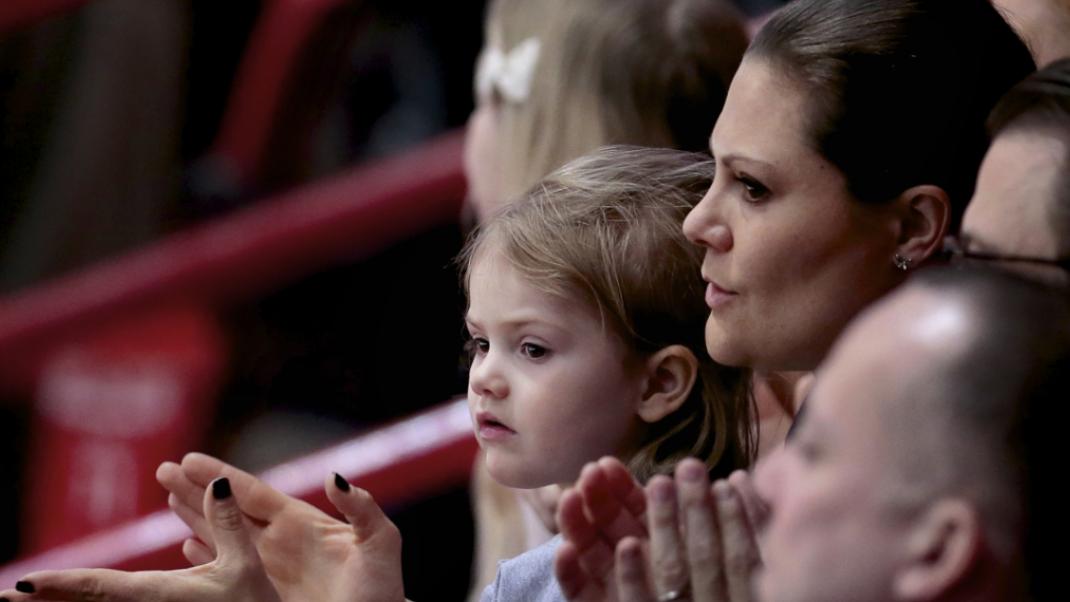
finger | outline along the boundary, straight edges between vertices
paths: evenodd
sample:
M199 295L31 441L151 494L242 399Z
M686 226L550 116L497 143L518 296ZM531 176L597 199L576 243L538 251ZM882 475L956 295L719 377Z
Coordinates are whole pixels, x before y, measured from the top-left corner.
M683 549L680 539L675 486L671 479L663 475L658 475L649 480L646 488L651 552L652 574L655 591L660 594L684 588L688 582L688 576Z
M580 551L571 541L563 541L555 553L554 571L564 597L571 602L600 602L605 600L605 589L602 581L584 570L580 561Z
M645 534L646 528L646 497L642 487L623 463L616 457L608 456L599 460L598 464L606 479L614 496L620 500L629 513L634 516Z
M49 600L58 602L107 600L111 602L148 602L162 599L156 579L161 579L162 572L132 573L107 569L73 569L56 571L40 571L27 575L16 585L21 594L5 595L14 602L18 600Z
M574 489L569 489L563 493L559 503L557 521L564 539L572 543L578 552L581 568L595 578L604 582L612 569L613 561L613 548L600 537L597 528L591 523L584 510L582 495Z
M182 553L189 563L194 566L198 566L210 563L215 559L215 555L214 551L201 541L197 539L189 538L182 543Z
M731 602L741 602L751 599L751 574L760 562L755 538L742 503L728 482L718 480L712 489L718 512L719 524L721 529L727 592Z
M655 598L648 583L648 578L642 556L640 540L631 536L621 541L616 550L616 579L619 602L653 602Z
M599 532L600 537L606 541L611 549L622 539L629 536L645 536L645 530L641 526L637 518L629 511L615 494L606 475L601 469L600 465L591 463L584 467L576 485L583 498L585 514Z
M157 482L181 503L189 508L195 509L198 515L200 514L205 487L192 482L185 474L180 465L172 462L164 462L158 467L155 475Z
M688 564L691 568L690 577L693 598L697 600L725 600L725 584L720 532L715 511L710 495L710 486L705 465L696 459L690 458L679 463L676 470L677 494L679 498Z
M367 491L350 485L346 479L336 472L326 478L325 488L327 497L351 525L358 542L384 538L395 539L400 550L400 534L396 527L385 514Z
M190 453L183 458L181 468L186 477L195 484L204 487L218 477L227 477L235 495L240 502L243 512L255 520L270 522L272 518L288 504L291 498L269 486L256 477L210 456L198 453Z
M748 472L741 470L736 470L729 476L728 481L743 505L749 524L754 531L760 530L766 524L770 512L768 506L758 493Z
M260 565L260 559L250 534L250 528L233 494L229 479L225 477L220 477L212 482L207 490L203 501L205 514L211 529L212 537L215 542L219 564L228 567L248 567Z
M201 501L196 509L190 507L183 503L178 497L173 494L168 496L168 505L173 512L189 527L196 537L208 545L214 554L214 546L211 529L203 514L203 499L204 493L202 490L201 497Z

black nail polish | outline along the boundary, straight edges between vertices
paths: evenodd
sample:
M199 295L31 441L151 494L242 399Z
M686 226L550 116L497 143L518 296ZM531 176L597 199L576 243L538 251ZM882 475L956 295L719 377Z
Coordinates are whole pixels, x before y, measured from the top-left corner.
M15 589L20 592L30 594L35 593L35 588L32 583L25 581L18 581L15 586Z
M219 478L212 482L212 493L214 498L218 500L223 500L229 498L232 493L229 479L225 478Z
M334 481L337 488L343 492L349 493L351 487L347 480L338 473L334 473Z

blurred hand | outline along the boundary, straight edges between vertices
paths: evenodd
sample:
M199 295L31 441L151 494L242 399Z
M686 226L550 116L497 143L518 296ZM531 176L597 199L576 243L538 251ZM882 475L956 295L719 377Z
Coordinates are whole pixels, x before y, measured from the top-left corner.
M617 475L611 487L603 472L601 478L585 471L575 489L563 495L558 515L565 541L559 549L554 568L566 598L575 602L611 601L632 602L679 599L700 602L738 602L751 600L751 575L761 561L752 525L765 520L766 509L754 491L747 474L739 470L728 479L709 484L706 468L699 460L686 459L677 466L674 479L658 475L648 482L642 505L634 497L643 491L633 479L629 484ZM619 471L624 465L601 460L598 468ZM646 528L640 530L635 523L645 512Z
M0 594L13 602L33 600L69 601L162 602L278 602L280 598L264 570L250 536L251 526L241 513L227 479L221 478L211 483L212 487L201 495L204 525L217 545L218 556L210 563L184 570L166 571L127 572L103 569L82 569L34 572L19 581L18 591L10 590Z

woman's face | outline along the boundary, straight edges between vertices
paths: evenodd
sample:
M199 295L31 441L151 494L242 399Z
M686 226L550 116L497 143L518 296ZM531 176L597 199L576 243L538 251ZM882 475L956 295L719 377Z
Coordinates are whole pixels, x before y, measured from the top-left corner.
M903 276L893 267L897 230L888 207L858 204L848 191L843 174L816 151L806 137L806 92L761 58L747 58L732 82L725 105L709 142L717 167L713 186L684 222L684 231L692 241L707 248L701 272L708 284L706 300L711 309L706 328L706 345L712 357L723 364L770 370L814 369L844 326L860 309L895 285Z

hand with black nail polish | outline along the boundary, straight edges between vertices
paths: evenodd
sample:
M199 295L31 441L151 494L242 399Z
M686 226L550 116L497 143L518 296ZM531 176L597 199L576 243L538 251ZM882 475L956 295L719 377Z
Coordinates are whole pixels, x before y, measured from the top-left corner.
M220 478L212 482L201 501L206 525L211 532L218 551L217 558L208 564L177 571L126 572L106 569L79 569L35 572L18 581L14 590L0 593L6 602L22 602L28 600L46 600L57 602L86 600L124 602L279 602L280 598L263 568L250 534L250 524L239 509L228 478Z
M327 475L324 483L328 499L335 505L348 522L339 521L311 505L272 488L254 476L203 454L188 454L179 465L167 462L157 472L157 480L172 493L169 502L172 509L198 536L186 542L182 549L190 563L197 564L211 562L215 555L216 544L202 514L194 504L216 477L226 476L243 511L252 524L251 536L266 570L284 602L404 602L401 562L401 538L399 532L366 491L352 486L339 474Z

